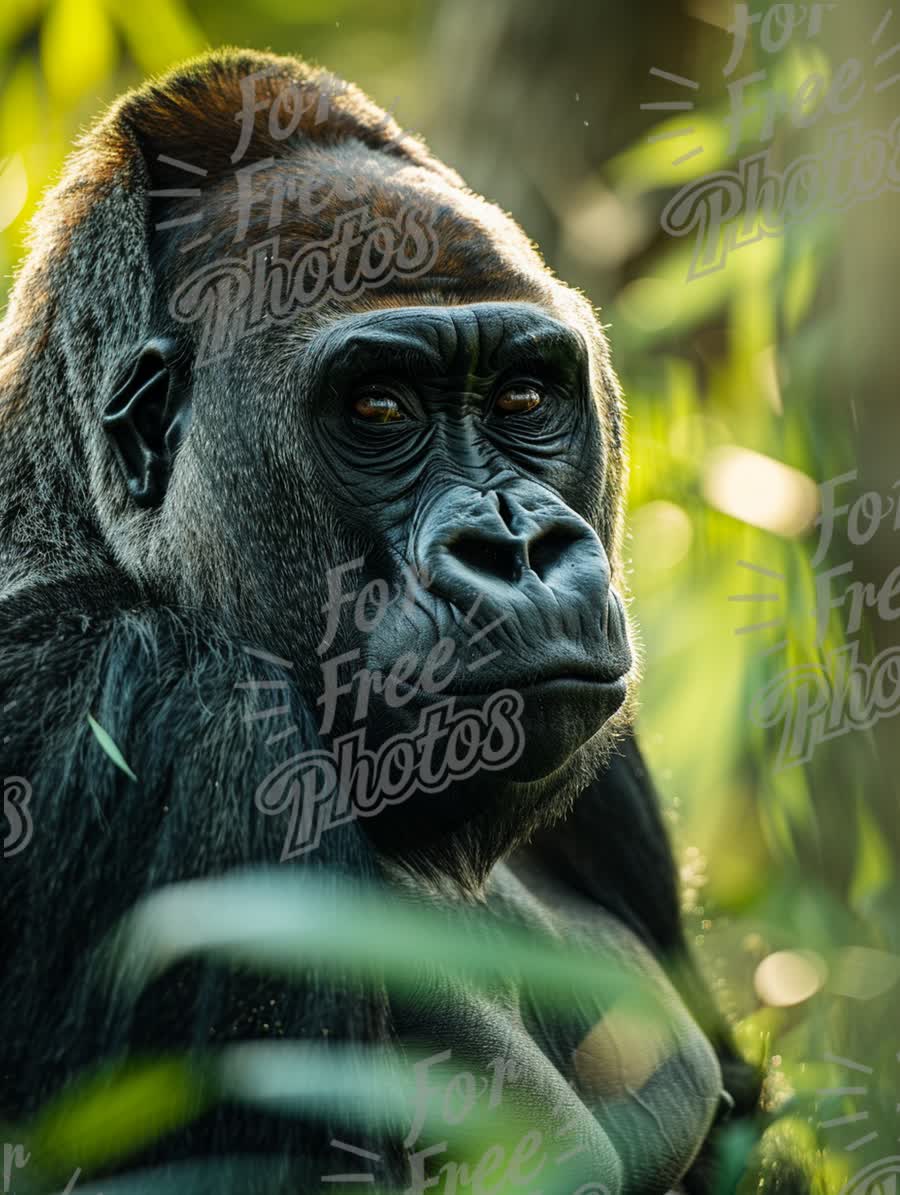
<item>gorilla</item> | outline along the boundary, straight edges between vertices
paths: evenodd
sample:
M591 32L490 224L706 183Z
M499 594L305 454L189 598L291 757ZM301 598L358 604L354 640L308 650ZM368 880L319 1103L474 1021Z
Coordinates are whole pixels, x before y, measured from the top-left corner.
M717 1191L717 1142L741 1117L754 1124L760 1079L740 1058L684 944L672 860L655 792L630 728L635 670L620 558L626 465L622 399L603 332L588 301L554 277L520 229L355 88L296 59L226 51L189 64L122 97L82 139L41 209L2 324L0 400L0 778L27 786L31 839L3 859L0 1120L24 1126L79 1078L112 1061L279 1039L385 1049L401 1069L421 1046L481 1075L497 1057L508 1059L536 1130L562 1102L571 1112L582 1155L562 1187L546 1170L529 1188L631 1195ZM165 886L269 866L343 888L361 882L406 908L426 906L456 925L476 915L620 967L656 994L665 1027L641 1035L598 983L597 997L551 1008L515 973L490 984L425 967L413 992L311 969L294 982L220 959L182 958L131 999L109 977L101 948L128 910ZM339 1111L299 1116L221 1101L115 1163L83 1168L97 1190L311 1192L334 1174L334 1140L367 1141L390 1171L383 1190L496 1191L523 1187L522 1168L501 1188L494 1163L453 1170L439 1152L411 1167L400 1140L351 1134Z

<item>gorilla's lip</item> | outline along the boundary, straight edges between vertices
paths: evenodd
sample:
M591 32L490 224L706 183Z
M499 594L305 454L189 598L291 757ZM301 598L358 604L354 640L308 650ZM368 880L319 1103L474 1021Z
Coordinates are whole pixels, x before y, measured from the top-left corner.
M574 669L568 666L555 671L548 671L537 675L531 674L498 678L492 683L466 690L454 687L452 691L448 690L441 696L452 696L465 699L484 698L501 691L512 691L523 695L570 691L574 692L592 690L624 694L627 688L627 681L631 668L630 663L628 667L616 672Z
M529 683L517 684L507 681L507 687L523 693L555 687L567 686L612 689L618 687L625 687L627 683L627 672L614 676L590 676L572 673L565 673L549 676Z
M499 676L487 674L479 677L476 670L466 669L472 680L479 682L466 687L456 684L434 691L425 690L404 681L398 681L396 687L398 694L407 697L414 695L432 701L444 700L451 697L465 700L484 699L502 691L513 691L522 695L568 689L573 692L593 689L614 691L627 688L627 680L632 668L632 659L613 667L596 665L586 661L560 660L539 670Z

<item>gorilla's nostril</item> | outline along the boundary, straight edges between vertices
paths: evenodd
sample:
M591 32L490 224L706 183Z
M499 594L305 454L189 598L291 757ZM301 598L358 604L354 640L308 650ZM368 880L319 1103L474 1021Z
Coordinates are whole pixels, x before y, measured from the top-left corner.
M550 573L560 564L575 542L578 537L565 530L554 529L549 531L528 546L528 555L530 567L542 581L546 580Z
M508 582L516 579L521 568L514 545L479 537L469 536L460 538L451 544L449 548L451 555L473 572L493 577Z
M505 494L500 490L496 490L494 494L497 504L498 512L506 527L511 528L513 519L513 511L509 502Z

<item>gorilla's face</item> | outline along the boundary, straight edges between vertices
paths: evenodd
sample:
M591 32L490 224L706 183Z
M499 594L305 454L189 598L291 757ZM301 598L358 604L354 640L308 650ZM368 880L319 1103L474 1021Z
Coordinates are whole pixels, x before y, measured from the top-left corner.
M454 710L482 711L486 735L495 693L512 691L499 708L521 728L516 758L502 770L506 780L532 782L558 772L624 702L631 658L623 603L611 587L607 552L590 522L591 498L602 486L604 463L601 429L590 387L587 350L581 334L529 304L485 302L462 306L395 308L347 317L319 334L310 346L309 400L304 405L321 491L340 522L367 548L362 555L331 567L322 642L324 725L334 735L365 728L365 746L375 750L397 735L427 735L422 715L452 697ZM451 748L457 757L477 759L479 728L473 720ZM496 790L497 775L485 779Z
M108 408L106 421L133 496L141 505L158 506L157 536L190 603L215 604L233 615L236 633L288 658L340 767L342 791L365 793L392 843L435 837L482 814L523 826L534 824L587 781L606 740L599 732L624 704L632 661L624 606L610 584L610 563L596 528L618 445L606 445L586 339L578 329L529 302L484 302L438 306L394 306L328 317L298 345L296 329L278 329L221 363L195 371L191 386L179 379L177 345L152 341Z

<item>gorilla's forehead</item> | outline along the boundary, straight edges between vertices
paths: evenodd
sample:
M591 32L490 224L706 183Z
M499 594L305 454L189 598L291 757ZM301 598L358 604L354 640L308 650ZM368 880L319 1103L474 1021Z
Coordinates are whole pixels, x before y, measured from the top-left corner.
M583 366L588 352L581 332L530 303L491 301L457 305L394 307L349 315L319 333L309 347L316 367L346 371L369 364L387 367L393 363L441 374L466 374L500 368L518 362L540 359L575 369Z

